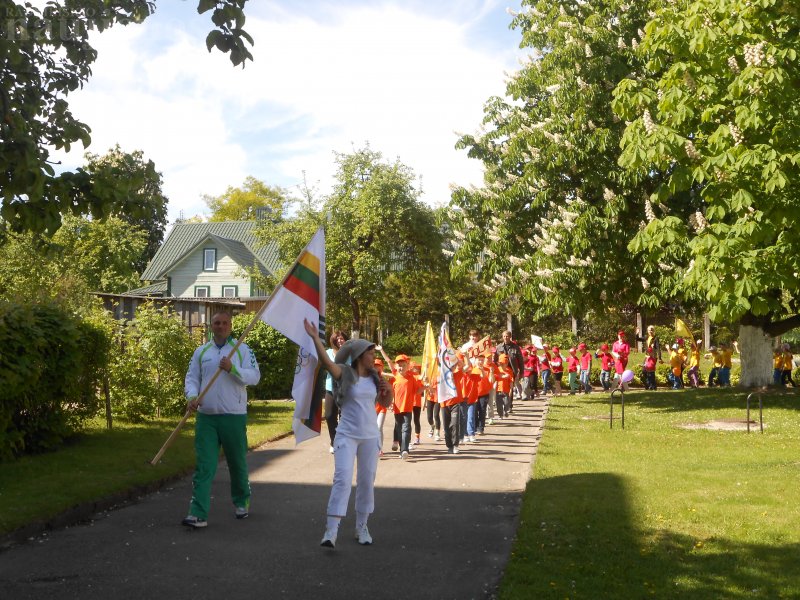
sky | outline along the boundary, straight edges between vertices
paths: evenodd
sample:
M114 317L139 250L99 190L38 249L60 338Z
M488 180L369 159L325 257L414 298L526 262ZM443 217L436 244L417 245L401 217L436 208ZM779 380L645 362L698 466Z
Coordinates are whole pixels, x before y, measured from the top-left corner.
M90 152L101 155L118 143L124 151L142 150L162 174L170 221L209 212L202 195L220 196L229 186L240 186L248 175L296 194L304 175L320 199L330 192L335 170L335 153L348 153L368 145L392 162L397 157L417 174L425 202L435 206L449 202L450 184L481 184L482 164L454 147L460 133L477 132L483 116L483 103L492 96L504 94L506 74L519 69L519 32L510 30L508 8L519 9L519 0L341 1L251 0L246 7L246 30L255 38L254 61L236 69L222 52L205 50L205 36L211 28L210 13L196 15L196 0L160 0L155 14L139 25L117 26L91 38L98 55L89 84L69 97L73 114L92 128ZM85 163L81 146L58 156L67 170Z

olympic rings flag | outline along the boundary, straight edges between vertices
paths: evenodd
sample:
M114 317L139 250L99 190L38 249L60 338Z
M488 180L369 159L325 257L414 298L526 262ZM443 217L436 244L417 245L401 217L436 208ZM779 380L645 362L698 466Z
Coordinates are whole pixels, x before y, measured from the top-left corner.
M326 292L325 263L325 240L324 229L320 228L300 255L269 306L261 315L261 319L299 346L291 397L296 401L293 423L296 444L320 435L322 411L322 390L315 390L320 382L324 383L324 377L317 382L319 360L314 345L309 343L309 338L303 326L303 319L318 323L319 336L325 340L325 314Z
M450 341L447 323L445 321L441 326L439 338L438 362L437 398L438 402L442 403L457 396L455 386L453 370L457 359L455 352Z

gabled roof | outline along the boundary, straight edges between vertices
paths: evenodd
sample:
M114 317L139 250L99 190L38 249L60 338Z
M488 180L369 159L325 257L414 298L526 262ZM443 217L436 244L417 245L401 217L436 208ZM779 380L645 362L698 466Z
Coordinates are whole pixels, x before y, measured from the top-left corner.
M153 281L162 279L171 268L211 236L214 242L224 246L235 260L243 266L258 264L261 269L273 274L280 269L277 248L273 241L265 245L260 245L254 234L254 230L257 224L254 220L239 222L176 223L141 276L142 281Z

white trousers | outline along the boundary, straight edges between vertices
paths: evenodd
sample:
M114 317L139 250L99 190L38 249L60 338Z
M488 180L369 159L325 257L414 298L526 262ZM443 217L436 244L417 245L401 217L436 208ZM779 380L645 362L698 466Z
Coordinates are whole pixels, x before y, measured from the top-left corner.
M353 476L354 464L357 459L357 471L355 509L357 513L371 514L374 510L374 481L376 476L379 450L379 438L363 439L355 439L339 435L338 431L334 441L334 451L335 468L332 487L327 509L327 516L345 517L351 491Z

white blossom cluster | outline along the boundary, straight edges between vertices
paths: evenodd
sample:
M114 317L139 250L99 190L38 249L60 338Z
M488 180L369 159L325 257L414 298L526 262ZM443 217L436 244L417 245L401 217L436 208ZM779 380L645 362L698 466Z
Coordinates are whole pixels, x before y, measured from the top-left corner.
M461 231L457 229L453 231L453 235L460 240L464 240L466 238L465 234Z
M617 45L618 49L625 49L627 46L623 38L620 36L618 39Z
M648 288L649 290L650 285L649 281L646 278L642 277L641 278L641 282L643 289L647 290Z
M727 59L727 63L729 67L729 68L734 74L738 74L740 72L740 68L735 56L731 56Z
M586 57L589 58L593 57L593 53L590 45L587 43L584 47L584 52Z
M639 45L639 43L636 38L632 38L631 43L631 48L635 50L636 49L638 49Z
M485 248L484 251L487 255L494 259L498 257L497 256L491 249L487 248Z
M663 271L669 271L673 270L673 266L666 263L660 262L658 264L659 268Z
M508 258L510 263L515 266L520 266L524 264L525 264L525 260L521 258L514 256L509 256Z
M554 271L548 268L542 268L544 269L539 269L535 271L535 275L539 277L543 277L547 278L553 276L554 272Z
M571 256L569 260L565 263L568 265L574 267L584 267L589 266L593 264L592 258L585 258L585 259L574 257L576 256Z
M648 221L651 222L655 220L656 216L651 202L649 196L645 200L645 215Z
M603 197L605 201L609 202L615 199L616 195L614 191L606 187L605 186L603 194Z
M643 116L643 123L647 134L650 135L654 134L656 130L656 126L648 109L645 109Z
M757 44L746 44L744 47L744 55L745 61L748 66L760 66L764 60L765 56L764 46L766 42L762 41Z
M454 256L454 252L450 250L446 249L443 249L442 251L445 256L450 257Z
M708 222L702 212L699 210L689 216L689 222L691 226L695 229L697 233L701 233L708 225Z
M529 272L521 268L517 271L520 277L523 282L527 281L530 277L531 276Z
M686 140L684 145L685 151L688 157L692 160L698 160L702 157L695 147L692 140Z
M545 285L541 283L539 283L538 287L542 292L547 293L553 293L553 289L548 287Z
M548 86L545 88L549 93L553 94L559 90L561 86L560 84L555 84Z
M637 31L637 33L640 39L643 39L645 35L645 32L642 30L644 29L639 28Z
M740 129L733 122L729 122L729 129L735 145L740 145L744 141L744 137Z

